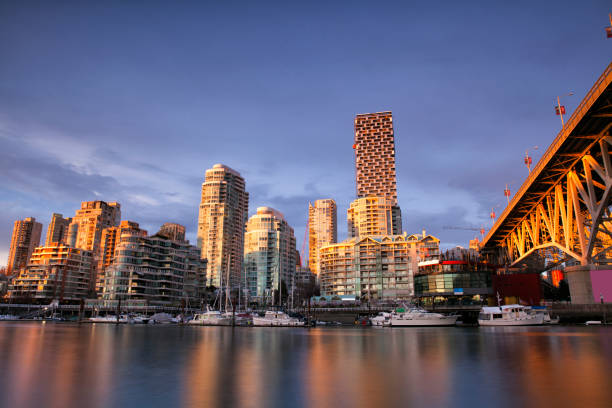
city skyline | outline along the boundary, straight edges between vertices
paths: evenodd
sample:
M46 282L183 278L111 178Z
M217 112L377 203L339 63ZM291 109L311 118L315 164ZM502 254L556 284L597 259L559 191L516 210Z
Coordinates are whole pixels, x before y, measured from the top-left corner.
M442 16L432 8L389 6L386 10L330 6L324 13L316 7L236 10L236 33L211 42L217 14L230 14L230 9L198 7L173 13L165 21L163 6L150 11L163 22L157 31L152 22L139 20L138 6L102 7L98 14L76 6L72 17L43 4L30 13L17 4L0 5L0 30L11 42L0 42L0 51L8 57L0 69L0 149L2 206L8 209L0 217L0 264L6 264L13 221L33 216L47 228L53 212L72 215L82 200L120 201L124 219L138 221L144 229L155 230L165 221L186 225L188 239L195 244L199 190L205 169L222 162L243 174L251 197L249 217L259 205L281 210L294 230L300 249L310 201L328 197L338 202L338 239L347 238L345 211L354 197L354 181L352 120L357 113L391 110L394 115L399 200L404 218L403 229L412 234L425 228L447 245L466 245L475 233L442 230L443 225L491 227L487 216L493 206L499 214L504 207L503 187L507 183L514 194L528 173L521 159L528 148L535 163L561 127L553 110L555 98L572 90L577 94L564 100L569 115L609 60L609 46L602 34L608 5L598 1L586 6L571 5L551 13L550 3L525 8L506 6L503 20L512 22L511 30L502 29L497 22L482 18L486 10L470 5L459 21L454 20L455 5ZM391 62L361 59L361 49L376 46L379 53L392 55ZM100 33L107 17L114 17L116 32L106 37ZM39 38L20 29L35 23L46 35ZM183 44L186 50L170 47L161 34L172 33L171 41ZM181 18L183 28L173 34L172 18ZM309 25L327 12L332 18L314 27ZM369 11L377 13L377 22L368 27ZM95 65L114 60L100 72ZM567 51L577 55L571 62L564 58ZM292 49L282 40L283 34L291 40ZM75 26L75 14L85 22ZM148 40L152 49L138 47ZM570 15L578 24L566 25ZM200 27L211 23L213 32ZM274 35L264 27L272 23ZM141 22L138 33L133 21Z

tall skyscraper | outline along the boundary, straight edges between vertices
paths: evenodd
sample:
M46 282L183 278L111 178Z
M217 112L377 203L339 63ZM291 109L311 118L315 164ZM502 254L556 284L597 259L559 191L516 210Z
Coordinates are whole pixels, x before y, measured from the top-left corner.
M67 241L69 246L91 251L93 256L93 266L91 269L91 276L89 280L91 292L96 289L97 275L100 258L100 247L103 229L119 225L121 216L120 204L115 202L93 201L81 202L81 209L76 211L69 228Z
M308 263L311 271L318 276L319 270L318 251L324 245L337 242L337 207L334 199L321 199L315 201L314 205L309 203L309 215L308 219L309 237L309 256Z
M272 301L273 290L280 290L283 282L288 294L291 289L296 268L297 255L294 231L285 220L283 214L276 210L269 207L259 207L256 214L250 217L246 227L244 251L244 266L247 283L247 287L250 297L262 302L268 297L268 302Z
M63 214L53 213L51 221L48 228L46 237L45 246L49 246L55 243L65 243L67 239L69 226L72 221L72 218L63 218Z
M199 209L198 230L198 245L201 249L201 257L208 260L208 283L217 287L222 283L220 277L223 273L223 284L226 285L229 277L229 284L234 287L241 282L244 245L244 230L248 215L248 194L245 190L245 182L238 172L221 164L215 164L212 168L207 170L202 188L201 201Z
M119 225L121 217L120 204L115 202L93 201L82 202L80 210L77 210L75 215L69 228L73 230L76 228L76 235L74 245L75 247L87 250L93 252L94 256L97 256L101 241L102 231L106 228Z
M167 236L169 239L177 241L185 241L185 236L186 230L185 226L179 224L173 223L164 223L161 227L158 233L159 234Z
M395 235L393 227L393 211L394 207L392 201L383 197L365 197L353 201L347 211L348 233L350 237L361 237L369 235L375 236L390 235Z
M29 217L22 220L15 221L12 235L7 268L7 275L10 275L13 271L26 266L32 254L35 247L39 247L42 229L42 224L37 222L34 217Z
M360 114L355 117L355 135L354 144L356 168L357 192L357 198L370 197L383 197L392 201L394 207L392 212L393 234L401 234L402 230L401 212L397 198L394 135L392 112L384 112Z

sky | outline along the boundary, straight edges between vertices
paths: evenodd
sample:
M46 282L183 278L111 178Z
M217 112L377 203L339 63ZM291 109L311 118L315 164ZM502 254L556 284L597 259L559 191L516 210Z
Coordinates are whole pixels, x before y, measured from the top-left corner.
M347 238L346 210L356 194L353 143L353 122L355 114L391 110L394 118L398 196L404 228L409 234L425 230L441 239L443 247L466 246L479 232L444 228L490 228L492 207L499 215L507 203L503 193L506 183L514 194L528 174L522 158L528 148L535 164L561 128L560 118L553 113L557 95L576 93L561 100L570 115L612 59L612 39L606 40L604 31L612 5L607 1L420 2L324 1L295 2L237 1L208 2L124 2L16 1L0 0L0 259L0 266L6 263L14 220L32 216L44 224L43 238L53 211L72 217L83 200L119 201L123 216L154 233L164 221L185 224L189 240L196 241L198 207L205 170L220 162L241 172L250 195L249 216L260 206L270 206L282 212L295 231L298 249L302 249L309 201L332 197L338 204L339 239Z

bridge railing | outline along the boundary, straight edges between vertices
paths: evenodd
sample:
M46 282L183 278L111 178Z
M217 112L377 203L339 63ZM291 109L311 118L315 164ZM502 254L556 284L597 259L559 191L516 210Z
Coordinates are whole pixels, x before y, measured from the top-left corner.
M592 87L572 114L570 118L545 152L519 189L514 195L507 206L487 234L482 245L486 244L495 232L504 221L508 214L520 200L524 194L558 150L560 146L570 135L576 126L607 87L612 81L612 64L611 62Z

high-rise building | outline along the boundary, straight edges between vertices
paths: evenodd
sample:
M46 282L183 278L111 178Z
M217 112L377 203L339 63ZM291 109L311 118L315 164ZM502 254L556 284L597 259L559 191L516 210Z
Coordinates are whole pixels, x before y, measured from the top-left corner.
M114 226L106 228L102 231L99 254L98 252L98 259L96 279L96 291L101 294L102 288L105 278L105 271L114 262L116 246L120 241L122 234L129 234L137 236L147 236L147 231L140 228L138 223L130 221L122 220L119 226Z
M161 227L158 233L166 236L172 240L181 241L185 241L185 236L186 230L185 226L179 224L173 223L164 223Z
M310 270L318 276L319 271L318 254L318 250L324 245L337 242L337 207L334 199L321 199L315 201L314 205L309 203L309 215L308 219L309 237L309 257L308 262Z
M42 224L37 222L34 217L29 217L22 220L15 221L12 235L7 268L7 276L17 270L26 266L34 250L40 243L42 228Z
M72 221L72 218L64 218L62 214L54 213L53 212L51 221L48 227L46 237L45 246L49 246L55 243L66 243L68 235L68 230L69 226Z
M200 249L182 240L173 240L159 233L149 237L142 235L142 230L128 229L121 234L115 249L115 257L111 265L106 268L104 280L102 286L102 301L122 301L149 305L180 305L182 301L186 301L188 306L199 307L206 288L206 259L201 259Z
M357 198L370 197L384 197L391 201L393 205L392 217L394 234L401 234L402 228L401 212L397 197L394 134L392 112L384 112L360 114L355 117L355 135L354 144L356 169L357 193Z
M198 230L198 245L201 249L201 257L208 260L208 283L217 287L222 283L220 277L223 273L223 281L226 286L228 279L231 286L237 286L241 282L244 247L244 230L248 215L248 194L245 190L245 182L238 172L222 164L215 164L212 168L207 170L202 188L201 201L199 209Z
M100 246L103 230L110 227L119 225L121 216L120 204L116 202L92 201L81 203L81 209L77 210L69 227L67 241L69 246L91 251L94 257L93 262L92 275L89 281L91 286L90 290L95 292L97 279L97 270L100 259Z
M115 202L93 201L82 202L80 210L77 210L75 215L69 228L72 232L76 227L76 233L74 245L75 247L91 251L97 256L100 246L102 231L106 228L119 225L121 216L120 204Z
M381 197L365 197L354 200L347 211L347 215L348 231L349 237L361 237L369 235L381 236L384 235L394 235L393 222L393 202L387 198Z
M21 298L43 300L47 302L54 299L61 300L74 300L87 297L90 286L91 272L93 268L92 261L92 252L67 246L60 243L53 243L49 246L36 247L27 266L21 270L19 274L9 286L9 296L14 299Z
M293 278L296 271L297 253L294 232L284 218L283 214L276 210L269 207L259 207L256 214L250 217L246 227L244 251L244 267L247 284L247 288L250 298L259 302L272 301L273 291L283 288L289 292L293 283ZM278 298L273 300L278 303Z

